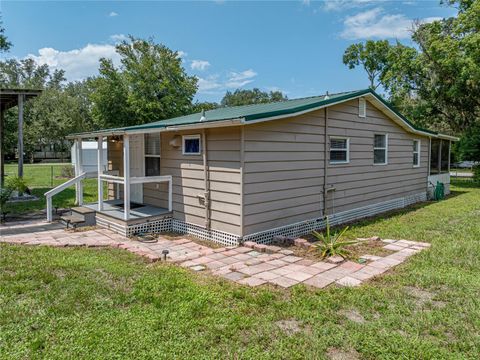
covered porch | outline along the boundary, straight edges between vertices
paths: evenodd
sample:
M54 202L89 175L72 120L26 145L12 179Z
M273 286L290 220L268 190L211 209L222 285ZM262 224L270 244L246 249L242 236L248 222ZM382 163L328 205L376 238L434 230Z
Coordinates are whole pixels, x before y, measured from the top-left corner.
M137 222L141 219L150 219L169 215L172 211L172 175L160 175L160 132L147 136L147 134L98 135L94 137L97 144L97 171L93 172L84 168L82 156L82 141L88 138L92 139L92 135L73 138L75 158L79 160L75 162L75 177L46 193L47 205L47 220L52 221L52 197L63 190L70 186L75 185L76 204L92 210L117 222L122 220L126 225ZM84 204L84 190L82 181L86 178L96 178L98 196L96 203ZM149 184L160 190L163 197L161 201L153 203L143 198L144 184ZM108 156L107 167L102 160L105 140L107 142Z

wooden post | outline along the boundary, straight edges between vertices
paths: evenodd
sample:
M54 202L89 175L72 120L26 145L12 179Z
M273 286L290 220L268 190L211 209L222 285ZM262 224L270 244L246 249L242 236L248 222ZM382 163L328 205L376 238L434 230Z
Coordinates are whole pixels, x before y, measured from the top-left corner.
M129 137L126 133L123 136L123 161L124 183L124 220L128 220L130 211L130 167L129 162L130 164L129 153L130 155L129 146Z
M23 177L23 154L24 150L23 145L23 123L24 99L24 95L19 93L18 98L18 177Z
M103 210L103 181L101 180L101 176L103 173L103 136L99 136L97 139L97 159L98 165L97 163L98 181L98 210L101 211Z

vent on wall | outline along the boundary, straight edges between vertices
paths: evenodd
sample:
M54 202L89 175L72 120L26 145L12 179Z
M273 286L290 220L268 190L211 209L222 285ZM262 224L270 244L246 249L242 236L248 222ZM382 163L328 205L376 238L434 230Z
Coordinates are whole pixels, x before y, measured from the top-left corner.
M359 117L366 117L366 100L363 98L359 98Z

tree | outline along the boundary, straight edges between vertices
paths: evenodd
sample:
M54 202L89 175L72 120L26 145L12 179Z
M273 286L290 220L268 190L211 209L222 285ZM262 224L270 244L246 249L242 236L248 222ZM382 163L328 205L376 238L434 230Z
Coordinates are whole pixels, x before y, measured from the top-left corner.
M92 90L91 98L93 105L92 111L96 124L103 127L113 127L134 125L157 121L189 113L192 107L192 101L197 89L197 79L186 74L177 52L173 51L161 44L154 43L151 39L147 40L139 39L130 36L129 40L124 41L116 46L116 50L121 58L121 64L117 69L110 59L100 59L100 76L92 81Z
M202 110L206 111L215 109L219 107L220 106L218 103L214 102L197 102L192 105L192 107L191 112L194 113L201 112Z
M64 141L66 135L75 132L92 130L94 126L90 116L90 104L86 95L88 91L88 81L76 83L65 84L64 72L60 70L50 71L47 65L38 65L31 59L18 60L10 59L0 63L0 86L5 87L42 89L42 95L25 103L24 112L24 150L27 155L32 153L38 144L55 144L67 148L70 143ZM17 128L18 108L12 108L5 113L5 148L12 153L17 144Z
M276 91L264 92L257 88L253 88L252 90L246 90L238 89L233 92L227 91L221 101L221 106L233 106L255 104L283 101L288 99L281 91Z
M386 91L393 103L408 117L418 125L457 134L467 133L480 122L480 61L480 1L462 0L445 0L444 2L458 7L458 16L429 23L416 23L412 33L412 39L417 47L409 47L397 42L387 48L384 56L373 51L365 53L366 59L374 63L378 61L383 65L376 77Z
M4 35L5 31L5 29L2 24L2 22L0 19L0 53L5 52L6 52L10 49L12 45L11 42L8 41L6 36Z
M374 90L380 85L378 78L384 70L387 64L387 56L390 46L387 40L377 41L368 40L364 43L358 43L350 45L345 51L343 57L343 63L351 69L361 65L367 74L370 83L370 87Z

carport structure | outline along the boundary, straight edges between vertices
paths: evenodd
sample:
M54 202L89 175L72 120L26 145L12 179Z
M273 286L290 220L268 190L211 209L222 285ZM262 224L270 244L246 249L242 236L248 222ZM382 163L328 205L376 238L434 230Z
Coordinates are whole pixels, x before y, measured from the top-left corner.
M4 167L4 115L7 110L18 105L18 176L23 178L23 138L24 106L25 102L40 95L42 91L37 89L0 88L0 187L3 187L5 174Z

